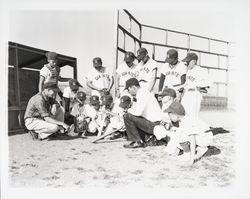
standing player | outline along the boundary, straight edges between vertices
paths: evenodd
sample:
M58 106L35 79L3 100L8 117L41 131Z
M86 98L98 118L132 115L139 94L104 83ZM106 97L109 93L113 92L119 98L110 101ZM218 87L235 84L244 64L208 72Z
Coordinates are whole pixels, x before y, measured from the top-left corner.
M92 96L95 95L99 96L99 98L104 94L108 94L110 91L113 85L114 80L112 75L108 72L107 68L102 66L102 59L99 57L95 57L93 60L93 64L94 68L86 75L86 78L87 86L92 89Z
M171 49L167 51L166 64L163 65L160 72L161 72L159 87L158 91L159 93L161 92L163 88L168 87L166 88L171 88L175 90L177 95L177 100L181 99L180 98L180 93L176 91L176 86L180 86L180 85L185 83L185 76L187 69L187 68L182 62L178 61L178 53L175 49Z
M207 70L202 68L201 67L197 65L198 56L194 53L188 53L186 57L181 61L186 62L187 67L186 80L185 84L180 87L184 87L184 93L181 102L185 109L187 115L197 117L200 110L200 108L202 97L202 93L206 93L207 92L206 88L208 88L211 84L212 83L209 77Z
M146 89L151 92L153 92L153 89L156 81L157 69L157 62L150 58L148 54L148 51L144 48L140 48L137 52L137 58L139 63L138 65L139 75L138 79L141 87Z
M134 63L135 57L134 53L127 51L124 58L124 62L118 66L118 68L116 72L116 84L117 86L116 91L116 95L119 99L124 93L125 83L128 79L133 78L138 78L139 71L138 73L137 67ZM128 94L127 92L126 95Z
M47 52L46 55L48 62L48 64L45 64L43 68L42 68L40 72L39 87L38 89L40 93L42 92L44 83L48 83L49 82L54 83L57 85L58 85L58 81L65 82L69 81L71 79L69 78L62 78L60 75L60 69L57 65L57 54L54 52ZM60 95L62 95L61 90L59 94Z

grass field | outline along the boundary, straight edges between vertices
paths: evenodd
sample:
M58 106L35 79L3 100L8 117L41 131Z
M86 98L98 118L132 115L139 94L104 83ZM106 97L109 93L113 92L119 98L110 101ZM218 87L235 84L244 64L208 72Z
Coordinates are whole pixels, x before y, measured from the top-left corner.
M235 178L234 164L235 152L235 139L234 128L231 122L233 117L233 112L201 112L201 117L213 127L222 127L230 132L228 133L214 135L214 142L207 153L202 159L191 166L185 166L167 156L163 150L165 146L153 146L144 148L132 149L124 149L125 140L103 141L97 144L90 143L96 137L78 138L63 138L44 141L33 141L29 134L22 134L9 136L9 174L11 187L102 187L106 188L129 187L164 187L173 188L212 187L224 187L230 185Z

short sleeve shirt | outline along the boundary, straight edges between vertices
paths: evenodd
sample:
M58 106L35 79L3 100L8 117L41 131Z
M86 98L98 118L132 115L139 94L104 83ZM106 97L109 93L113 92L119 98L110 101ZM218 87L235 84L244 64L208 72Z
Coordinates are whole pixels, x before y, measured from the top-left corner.
M162 65L161 70L160 69L161 74L165 75L164 87L174 88L174 84L175 85L181 84L181 76L185 74L186 74L187 68L183 63L184 62L180 62L172 68L170 67L168 63Z
M51 82L58 84L56 83L58 83L58 79L60 72L60 68L57 66L56 66L52 68L49 64L45 64L43 68L40 71L40 76L43 76L45 79L44 83Z
M40 92L32 97L31 98L28 103L27 106L24 117L24 119L31 118L37 118L42 119L46 117L50 116L50 112L51 102L50 102L46 100Z
M138 65L139 75L138 79L139 81L142 80L148 82L151 80L152 75L152 71L158 68L157 63L157 62L150 58L147 62L146 64L142 64L141 61Z
M70 108L72 108L77 101L76 99L77 93L78 92L80 91L85 92L85 90L81 87L80 86L77 92L73 92L69 86L65 88L63 93L63 97L71 99L70 100Z
M102 89L107 88L110 84L112 76L110 71L105 67L104 66L102 71L99 71L94 68L92 68L86 76L86 80L89 81L91 81L93 85L97 87Z
M133 78L138 78L139 72L137 66L135 64L131 67L129 67L124 61L123 63L119 65L117 71L116 71L117 73L120 77L119 86L125 86L125 83L128 79Z
M80 106L79 102L78 104L77 102L73 107L71 111L71 115L75 117L80 115L85 116L86 116L85 107L85 105Z

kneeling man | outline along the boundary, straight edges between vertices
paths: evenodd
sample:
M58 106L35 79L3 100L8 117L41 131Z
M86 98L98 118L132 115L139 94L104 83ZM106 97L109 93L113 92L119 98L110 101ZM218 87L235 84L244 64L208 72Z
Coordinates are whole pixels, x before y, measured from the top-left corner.
M25 125L32 135L33 139L35 137L40 139L41 140L42 140L55 133L59 130L65 128L63 129L68 129L69 126L63 122L56 119L54 117L51 113L51 109L54 105L58 104L59 105L57 101L55 100L54 99L59 90L59 89L55 83L49 82L44 84L42 92L38 93L32 97L29 101L24 115Z

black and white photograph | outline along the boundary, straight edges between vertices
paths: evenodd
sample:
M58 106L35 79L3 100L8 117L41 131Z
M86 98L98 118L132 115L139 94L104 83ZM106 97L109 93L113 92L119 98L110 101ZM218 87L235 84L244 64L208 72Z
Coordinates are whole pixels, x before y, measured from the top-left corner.
M45 1L34 4L29 1L22 3L15 1L1 1L0 18L3 29L1 36L1 116L3 120L1 130L1 195L2 199L13 198L98 197L109 198L126 197L217 198L250 198L247 182L249 178L249 88L249 48L250 18L248 1L212 1L178 1L120 2L109 1L105 3L100 1L70 2Z

